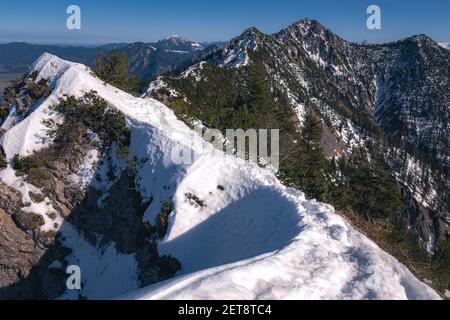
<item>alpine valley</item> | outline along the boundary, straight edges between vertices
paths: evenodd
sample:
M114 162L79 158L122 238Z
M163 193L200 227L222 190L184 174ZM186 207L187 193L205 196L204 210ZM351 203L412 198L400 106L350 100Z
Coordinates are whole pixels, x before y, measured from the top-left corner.
M84 65L47 52L39 56L25 74L6 88L0 112L0 299L442 299L450 296L450 202L449 198L450 136L450 52L425 34L386 44L357 44L344 40L314 20L305 18L274 34L265 34L252 27L224 45L208 46L173 37L154 43L117 44L105 46L107 53L94 65L88 54ZM259 128L280 130L280 169L275 173L261 161L252 162L215 150L216 141L197 140L193 126L201 122L205 127L218 130ZM81 290L71 290L66 287L68 265L78 265L81 270ZM180 146L194 155L192 164L177 164L170 159ZM139 94L130 87L132 73L149 85Z

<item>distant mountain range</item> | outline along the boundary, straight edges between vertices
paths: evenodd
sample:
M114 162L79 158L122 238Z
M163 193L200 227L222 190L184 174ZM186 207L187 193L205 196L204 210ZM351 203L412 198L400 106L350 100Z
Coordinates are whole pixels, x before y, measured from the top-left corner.
M448 50L450 50L450 44L448 43L438 43L439 45L440 46Z
M220 42L206 43L193 42L175 35L159 41L151 43L138 42L134 43L114 43L93 47L46 45L31 44L22 42L16 42L5 44L0 44L0 79L2 74L12 74L25 73L33 62L45 52L53 54L68 60L81 63L92 66L96 56L100 50L109 50L115 48L127 52L129 56L130 68L131 72L137 74L142 78L153 77L164 73L178 67L209 46L219 46L224 45Z
M33 62L41 55L46 52L62 56L70 60L89 65L91 65L98 50L98 48L81 47L68 47L49 45L40 45L21 42L12 42L14 43L0 44L0 73L25 73Z

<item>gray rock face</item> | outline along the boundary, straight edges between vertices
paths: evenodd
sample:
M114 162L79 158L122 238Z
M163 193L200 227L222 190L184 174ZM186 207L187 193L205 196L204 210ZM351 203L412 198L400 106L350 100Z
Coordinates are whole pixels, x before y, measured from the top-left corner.
M0 274L0 287L4 287L12 284L16 282L27 275L26 273L34 263L38 262L44 251L38 247L36 242L32 238L32 237L16 225L14 221L13 216L22 205L20 194L8 187L4 184L0 182Z
M56 244L53 246L43 234L36 233L31 230L27 230L18 224L16 218L19 208L22 206L20 193L0 182L0 299L39 299L52 298L62 293L64 289L64 274L63 270L47 269L53 260L68 253L67 250Z

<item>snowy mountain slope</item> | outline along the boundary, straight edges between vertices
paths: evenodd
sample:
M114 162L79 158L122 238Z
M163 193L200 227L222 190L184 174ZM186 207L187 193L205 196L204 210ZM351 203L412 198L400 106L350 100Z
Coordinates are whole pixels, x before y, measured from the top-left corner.
M157 246L161 253L173 255L182 263L178 278L129 294L125 298L163 298L170 299L187 298L288 299L292 298L355 299L435 299L440 298L433 290L417 279L403 266L335 214L332 207L307 200L301 192L284 187L274 175L254 165L218 152L209 144L200 139L164 105L152 99L134 97L109 85L92 75L89 69L82 65L68 62L44 53L32 67L38 72L37 81L42 78L49 79L52 93L30 116L7 131L1 141L8 160L16 153L26 155L46 147L51 141L44 142L32 139L45 135L45 128L39 125L46 117L53 116L48 107L64 94L79 96L93 89L113 108L124 114L131 130L130 157L145 158L143 165L138 168L136 177L137 187L144 199L154 198L143 217L153 224L160 202L171 196L174 204L166 237ZM73 250L68 259L69 263L81 265L84 276L83 296L90 298L111 298L138 288L136 255L119 252L114 243L95 246L83 240L83 233L76 232L76 226L65 220L57 231L64 235L64 244ZM9 165L0 175L2 181L20 190L25 199L27 191L21 177L15 177L13 170ZM172 155L179 151L180 145L193 156L193 163L180 165L172 162ZM76 298L73 291L67 291L62 298ZM193 200L188 194L196 196L201 202ZM86 165L101 167L91 161Z

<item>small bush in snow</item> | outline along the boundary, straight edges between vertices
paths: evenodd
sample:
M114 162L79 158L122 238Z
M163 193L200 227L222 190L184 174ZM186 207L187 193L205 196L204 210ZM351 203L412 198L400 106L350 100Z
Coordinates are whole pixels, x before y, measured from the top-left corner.
M109 108L106 101L97 95L96 91L92 91L87 93L82 97L78 99L73 96L66 96L59 100L59 104L51 108L64 115L65 119L63 123L59 125L57 129L49 132L55 137L55 142L60 148L65 149L78 140L78 130L76 128L84 127L89 129L98 134L102 141L109 142L116 142L119 155L125 158L128 153L128 147L130 139L130 130L127 128L124 115Z
M13 169L19 171L21 171L27 173L33 168L37 168L41 165L40 161L31 156L25 157L18 154L16 154L13 158Z
M7 164L6 157L1 147L0 148L0 169L3 169L7 167Z

